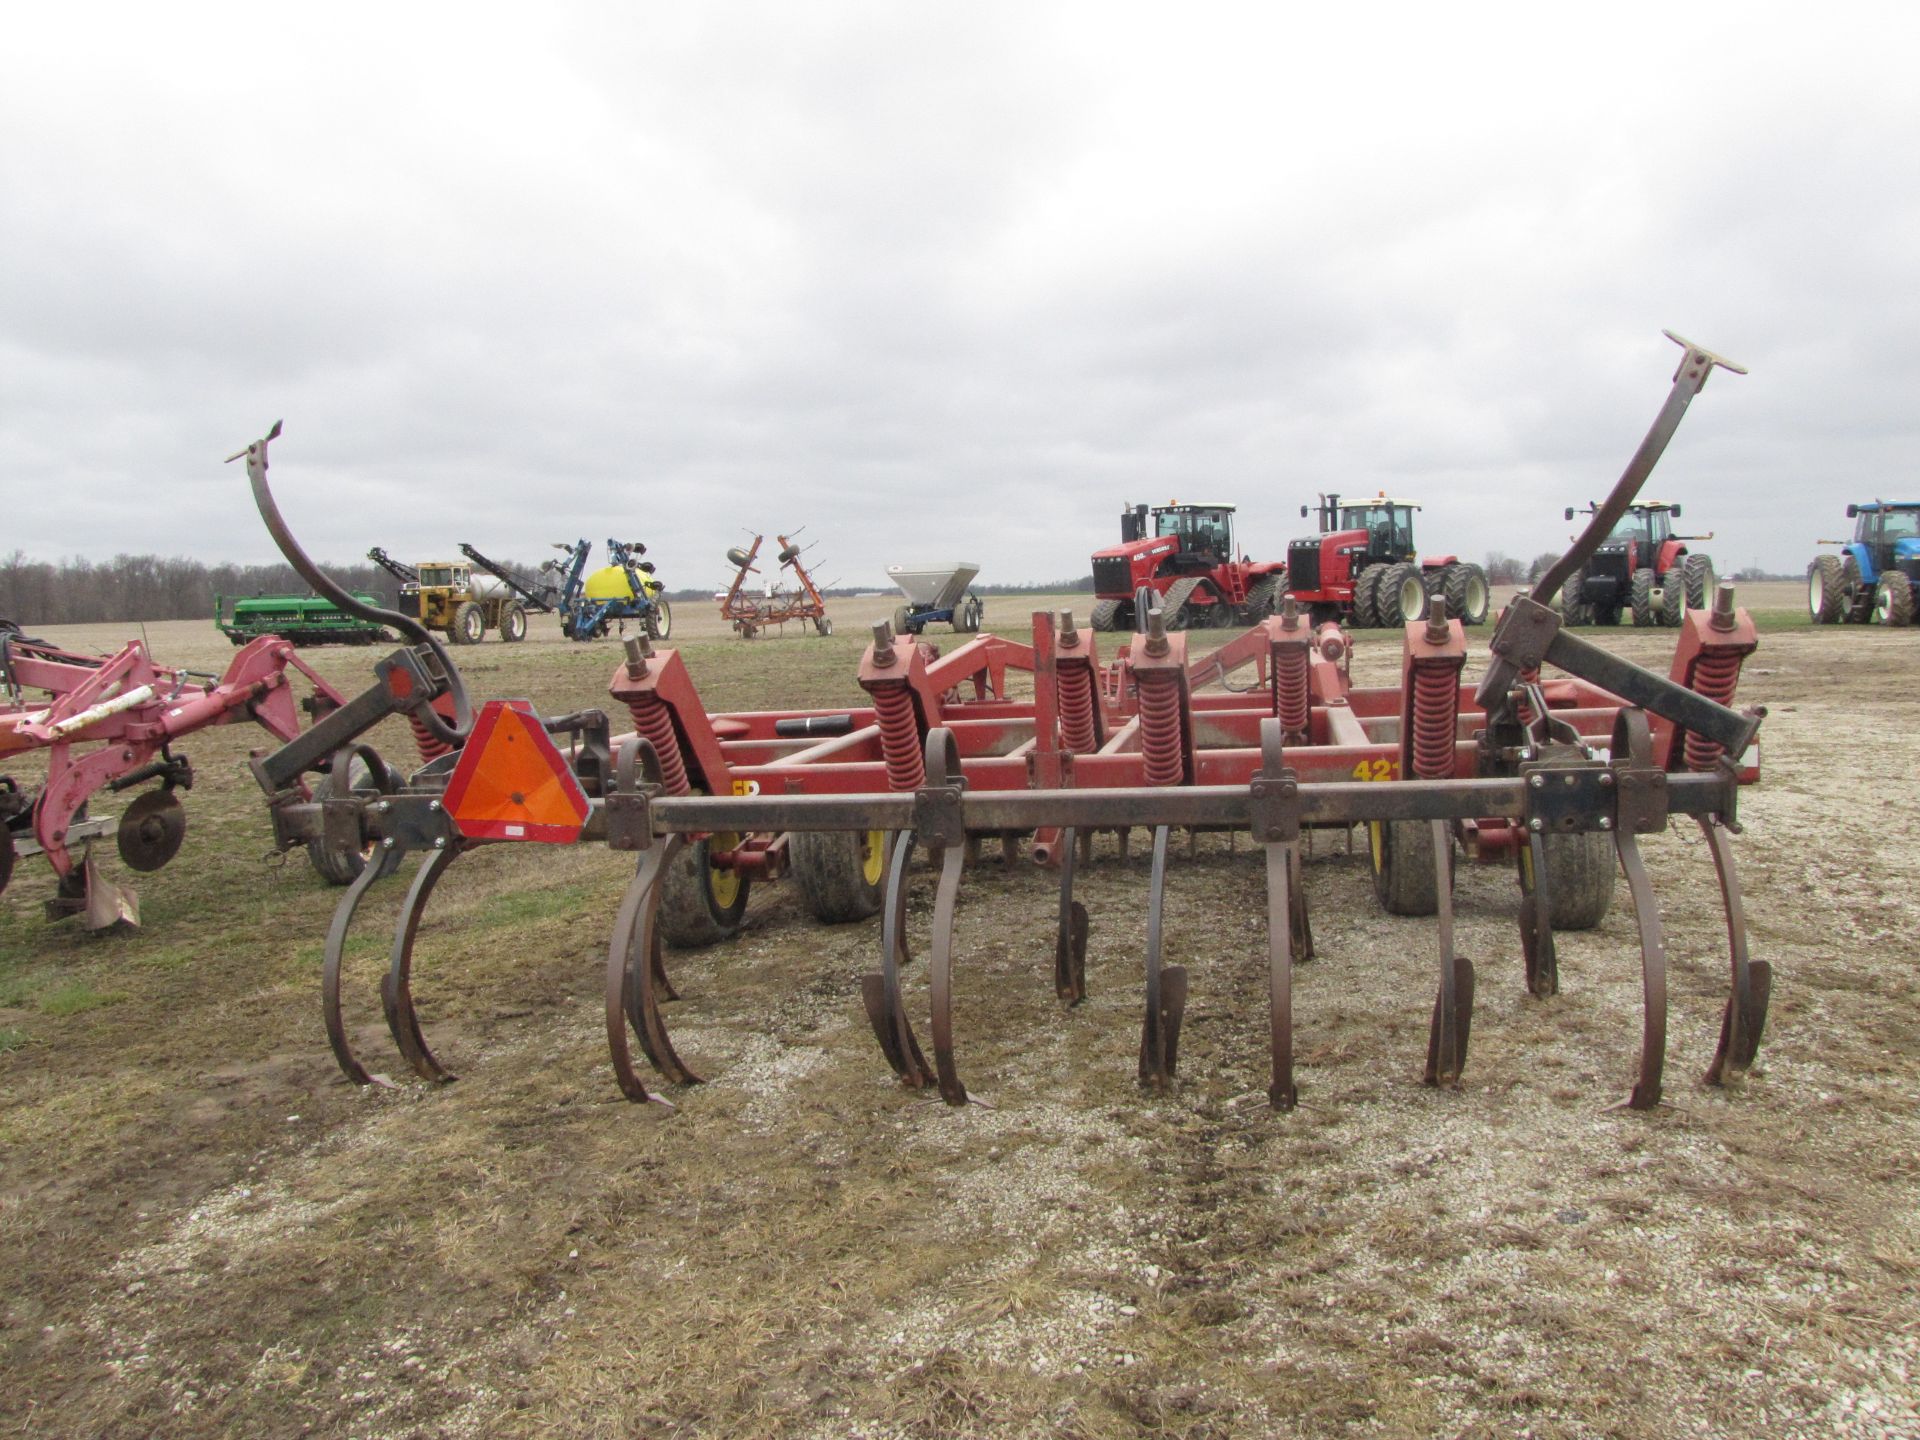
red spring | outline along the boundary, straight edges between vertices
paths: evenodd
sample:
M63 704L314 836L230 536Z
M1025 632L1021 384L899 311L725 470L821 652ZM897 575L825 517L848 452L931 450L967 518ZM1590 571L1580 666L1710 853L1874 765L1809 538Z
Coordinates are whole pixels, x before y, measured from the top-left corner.
M1175 677L1165 672L1142 673L1137 682L1141 744L1145 760L1145 780L1150 785L1177 785L1183 780L1184 768L1181 722L1181 699Z
M690 790L687 772L670 711L657 694L645 693L629 700L628 705L637 733L652 744L660 765L663 789L670 795L686 795Z
M1057 672L1057 689L1060 712L1059 718L1062 741L1067 751L1076 754L1091 753L1096 747L1096 736L1094 688L1091 667L1082 663L1060 667Z
M873 689L872 694L890 786L897 791L912 791L923 787L925 776L922 742L911 698L904 684L884 684Z
M1294 645L1281 648L1275 656L1271 680L1273 709L1288 736L1305 736L1308 731L1310 715L1310 657L1305 647Z
M409 711L407 718L413 733L422 763L428 763L452 750L452 745L434 735L420 717L417 711Z
M1691 688L1697 693L1722 705L1730 706L1736 689L1744 657L1736 651L1707 650L1697 657L1691 673ZM1689 732L1685 737L1684 752L1688 768L1696 772L1711 770L1724 752L1722 746Z
M1412 762L1415 779L1447 779L1454 774L1457 730L1458 680L1449 668L1416 668L1413 677L1414 688L1412 714Z

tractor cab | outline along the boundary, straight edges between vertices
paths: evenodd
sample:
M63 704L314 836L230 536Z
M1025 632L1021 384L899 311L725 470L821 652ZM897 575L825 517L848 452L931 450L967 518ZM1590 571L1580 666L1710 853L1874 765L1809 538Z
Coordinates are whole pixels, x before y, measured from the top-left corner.
M1152 512L1156 537L1174 537L1179 547L1172 562L1175 568L1200 572L1209 570L1234 558L1233 505L1196 505L1157 506Z
M471 566L457 562L423 562L417 567L419 574L418 586L422 589L438 589L449 588L464 591L471 588Z
M1848 516L1857 520L1853 544L1848 547L1856 556L1862 576L1870 583L1888 569L1908 570L1920 557L1920 502L1876 502L1848 506Z
M1412 513L1421 507L1411 502L1380 497L1367 502L1346 504L1337 506L1337 522L1330 524L1323 520L1323 530L1345 532L1364 531L1366 536L1365 554L1368 564L1393 562L1413 559L1414 547Z

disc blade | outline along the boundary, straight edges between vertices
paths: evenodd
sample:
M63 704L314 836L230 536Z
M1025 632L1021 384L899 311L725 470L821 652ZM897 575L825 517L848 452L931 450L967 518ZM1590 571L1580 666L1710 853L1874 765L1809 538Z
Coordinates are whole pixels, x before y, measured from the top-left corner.
M119 853L124 863L136 871L149 872L161 868L176 854L184 838L186 823L183 806L173 792L163 789L144 793L133 801L121 817L117 835Z

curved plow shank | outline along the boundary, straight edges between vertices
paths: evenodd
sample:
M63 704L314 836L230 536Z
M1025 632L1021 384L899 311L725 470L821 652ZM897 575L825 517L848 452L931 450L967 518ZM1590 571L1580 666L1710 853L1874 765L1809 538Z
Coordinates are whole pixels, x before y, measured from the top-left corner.
M353 1053L347 1037L341 1010L341 968L345 943L358 907L368 890L386 872L383 866L368 864L348 889L335 909L326 941L322 988L323 1016L331 1048L342 1073L355 1085L392 1084L381 1077L376 1077L364 1068Z
M1138 1070L1141 1085L1163 1090L1176 1075L1178 1043L1188 992L1188 972L1184 966L1162 966L1163 918L1170 826L1161 824L1154 829L1145 983L1146 1001Z
M1265 845L1269 916L1271 1075L1268 1100L1275 1109L1290 1110L1297 1104L1298 1094L1293 1075L1292 963L1297 941L1293 920L1299 862L1297 846L1275 842Z
M1626 1105L1631 1109L1652 1109L1660 1103L1666 1036L1667 1008L1666 954L1663 930L1636 838L1624 828L1616 831L1616 847L1626 876L1638 926L1642 957L1645 1016L1639 1073Z
M389 1030L399 1050L419 1077L432 1082L449 1082L457 1077L440 1063L429 1048L420 1027L411 992L412 953L422 915L436 884L463 851L452 847L433 851L418 869L396 926L389 968L382 985L382 999Z
M625 1014L651 1064L673 1084L688 1085L704 1083L702 1078L680 1059L671 1042L660 1007L661 1000L677 998L664 969L659 913L664 887L662 881L668 867L689 840L678 835L657 849L663 852L657 877L646 891L634 915L633 928L623 949L625 960ZM641 883L638 873L634 885Z
M1472 961L1455 955L1452 895L1452 851L1449 827L1443 820L1430 821L1433 837L1440 932L1440 982L1430 1029L1430 1042L1424 1082L1432 1086L1458 1086L1467 1055L1475 980Z
M964 867L964 847L948 847L943 851L935 907L929 965L930 973L931 1026L940 1094L951 1105L965 1105L970 1097L958 1076L954 1058L951 1008L953 931L957 894Z
M658 882L673 841L647 849L623 895L610 938L605 987L605 1015L610 1058L618 1086L626 1098L637 1103L657 1103L672 1109L671 1102L650 1092L635 1069L629 1038L629 1017L634 1005L630 958L642 911L657 904ZM635 1032L645 1034L637 1025Z
M1714 1059L1702 1078L1705 1084L1721 1085L1728 1067L1743 1072L1754 1063L1761 1040L1770 1001L1772 973L1769 962L1749 960L1742 899L1729 836L1712 817L1697 817L1714 859L1726 914L1731 964L1731 990Z
M887 867L882 932L882 970L862 975L862 995L872 1028L891 1067L905 1086L923 1088L935 1082L934 1072L929 1068L906 1015L900 989L899 968L905 953L906 870L915 844L911 831L901 831L894 839Z
M1060 895L1054 962L1056 992L1060 1000L1076 1005L1086 997L1085 958L1089 927L1088 914L1083 904L1072 897L1077 846L1075 828L1069 827L1062 831L1060 843L1061 864ZM1087 832L1085 839L1091 841L1093 832Z
M1535 996L1544 998L1558 993L1557 950L1551 924L1550 874L1547 866L1545 840L1542 832L1530 831L1526 849L1520 852L1517 862L1522 899L1519 912L1519 924L1528 990Z

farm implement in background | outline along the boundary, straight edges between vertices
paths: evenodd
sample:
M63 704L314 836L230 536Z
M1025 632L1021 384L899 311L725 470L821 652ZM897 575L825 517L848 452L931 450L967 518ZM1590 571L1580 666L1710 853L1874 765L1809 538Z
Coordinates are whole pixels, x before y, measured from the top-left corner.
M947 622L957 634L978 633L984 615L985 603L968 589L980 568L977 563L964 561L941 565L889 565L886 573L908 602L895 609L892 622L895 633L917 635L929 624Z
M792 581L768 579L760 596L753 595L747 587L747 575L761 573L755 563L765 536L756 533L749 549L730 548L725 555L736 571L729 589L720 599L720 614L742 638L751 639L762 629L792 621L811 622L817 633L825 637L832 634L832 620L826 615L826 602L802 561L803 549L788 535L776 535L778 571L792 570Z
M299 647L332 644L364 645L390 642L392 638L382 626L373 625L319 597L291 595L232 597L216 594L214 624L237 647L264 636L277 636ZM377 597L365 591L355 591L355 597L368 604L377 604Z
M222 676L198 676L154 664L143 643L134 640L110 657L80 655L23 634L9 622L0 621L0 761L44 751L47 777L37 791L24 788L14 777L0 774L0 891L5 890L18 855L44 853L59 879L57 893L46 905L49 919L79 914L86 929L138 924L138 902L133 890L100 877L90 841L113 829L122 861L135 871L156 871L174 858L185 836L185 813L177 792L193 786L193 767L171 747L197 729L253 719L282 743L300 735L300 712L287 671L301 674L314 688L304 707L319 715L341 704L339 694L301 660L288 640L269 635L246 642ZM159 785L136 796L117 821L87 817L88 804L102 792L121 794L152 781ZM288 793L308 801L315 793L302 783Z
M588 574L586 568L592 545L584 537L573 544L555 543L565 558L545 564L559 575L559 608L563 635L579 642L607 636L610 623L623 630L626 619L636 619L649 638L663 640L671 636L672 612L652 563L638 558L647 552L643 542L606 541L610 563Z
M401 909L381 998L393 1040L418 1076L451 1079L423 1034L410 990L415 939L434 886L466 851L494 842L599 843L639 857L610 936L605 992L608 1043L618 1086L633 1101L659 1100L638 1071L634 1045L673 1084L699 1080L668 1035L663 944L709 944L738 930L751 886L791 874L823 922L880 916L877 964L861 991L881 1054L902 1083L966 1103L953 1026L956 896L977 841L995 836L1059 870L1053 988L1069 1005L1086 995L1090 920L1073 887L1094 833L1145 827L1152 835L1138 1080L1153 1089L1174 1081L1190 976L1162 959L1170 837L1175 826L1245 832L1262 853L1268 924L1269 1101L1280 1110L1295 1105L1293 974L1315 951L1301 876L1302 842L1313 828L1367 825L1376 892L1389 911L1439 918L1425 1082L1457 1084L1467 1058L1477 971L1454 951L1452 893L1457 853L1514 867L1520 968L1534 996L1557 993L1556 932L1596 925L1612 905L1616 861L1628 880L1640 947L1645 1020L1629 1106L1659 1103L1666 1055L1665 940L1638 841L1689 815L1705 834L1726 908L1730 986L1708 1084L1755 1060L1771 990L1770 967L1750 958L1731 846L1740 782L1757 777L1758 711L1729 708L1755 628L1722 587L1711 610L1686 615L1669 675L1661 677L1565 633L1552 597L1642 485L1718 358L1682 341L1686 352L1660 416L1580 543L1502 617L1478 685L1466 681L1466 631L1440 597L1401 631L1401 682L1373 689L1351 684L1346 633L1289 605L1199 659L1157 606L1104 668L1097 633L1065 612L1035 614L1030 642L981 634L945 656L881 623L858 666L865 704L832 710L712 714L680 655L633 639L608 688L634 729L618 737L601 711L544 719L523 701L489 701L474 718L458 676L434 646L395 653L385 682L257 766L283 847L325 835L423 857ZM314 804L290 789L332 747L353 748L383 705L442 720L444 740L409 779L380 763L380 793ZM927 958L932 1062L909 1016L901 980L911 858L923 846L938 872ZM385 867L369 867L343 899L327 939L322 1009L340 1068L360 1084L374 1078L352 1051L342 1008L340 965L357 906ZM266 441L247 450L256 501L290 563L316 582L266 488Z

